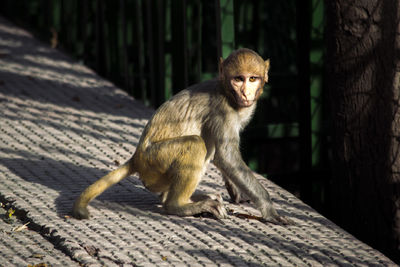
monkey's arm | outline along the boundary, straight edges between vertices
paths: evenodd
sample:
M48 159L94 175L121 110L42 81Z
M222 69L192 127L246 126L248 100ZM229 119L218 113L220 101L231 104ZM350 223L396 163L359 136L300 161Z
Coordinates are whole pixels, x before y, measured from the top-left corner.
M241 192L245 193L260 211L264 220L280 224L291 224L290 220L284 218L279 215L273 206L270 196L266 189L258 182L252 171L243 160L240 153L238 142L231 140L229 144L227 143L217 146L214 160L214 164L223 172L225 180L226 178L235 185Z

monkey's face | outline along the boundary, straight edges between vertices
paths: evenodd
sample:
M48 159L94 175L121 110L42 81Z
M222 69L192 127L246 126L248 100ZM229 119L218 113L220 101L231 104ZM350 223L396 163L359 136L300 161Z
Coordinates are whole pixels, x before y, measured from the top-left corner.
M232 90L230 91L236 103L240 107L250 107L255 102L256 102L261 93L264 84L263 79L264 77L251 73L247 73L245 74L241 74L230 77L230 86Z
M220 79L227 95L239 108L248 107L254 104L262 93L264 84L268 81L268 73L270 64L269 60L264 61L258 54L251 50L242 48L233 52L226 60L220 59L220 64L219 68L220 74Z

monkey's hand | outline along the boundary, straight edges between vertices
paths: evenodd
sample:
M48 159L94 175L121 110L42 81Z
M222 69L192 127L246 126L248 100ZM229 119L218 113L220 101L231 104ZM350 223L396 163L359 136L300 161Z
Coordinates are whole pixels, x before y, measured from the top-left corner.
M225 185L228 192L231 198L232 202L237 204L242 203L250 202L250 200L247 196L247 195L242 193L238 187L229 180L227 179L225 179Z
M290 219L287 218L283 216L280 216L277 212L273 207L272 205L267 205L262 207L261 206L260 210L262 214L262 218L267 222L268 222L279 225L296 225L296 223Z
M79 205L79 204L77 200L74 204L73 209L73 217L75 217L77 219L89 219L90 215L88 210L86 206Z
M228 192L230 196L232 201L235 203L240 203L241 197L241 193L239 189L231 182L227 179L225 179L225 185Z

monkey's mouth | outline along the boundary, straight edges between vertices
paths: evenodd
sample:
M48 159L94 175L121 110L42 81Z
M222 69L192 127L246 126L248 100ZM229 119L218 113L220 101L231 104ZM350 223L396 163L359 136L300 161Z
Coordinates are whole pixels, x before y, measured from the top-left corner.
M252 99L250 100L246 98L242 95L238 94L235 90L231 90L230 92L232 96L234 101L238 107L242 107L242 108L246 107L250 107L255 101Z
M253 106L254 100L250 99L250 100L236 94L235 96L236 102L237 103L239 107L250 107L252 104Z
M254 100L240 100L237 102L240 107L250 107L254 102Z
M258 97L257 96L260 89L257 89L257 91L253 97L252 99L248 99L243 93L239 92L238 92L233 89L234 90L230 90L231 96L232 94L233 99L237 106L243 108L252 106L256 101Z

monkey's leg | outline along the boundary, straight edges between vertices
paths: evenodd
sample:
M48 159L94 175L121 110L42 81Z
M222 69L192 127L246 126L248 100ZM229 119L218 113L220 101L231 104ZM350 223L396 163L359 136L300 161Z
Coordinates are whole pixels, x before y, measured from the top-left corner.
M151 147L148 155L152 157L153 162L156 161L158 166L166 166L165 163L168 163L167 170L160 179L167 179L169 183L168 191L163 194L164 201L163 205L167 213L182 216L189 216L206 212L211 213L218 218L223 218L227 216L221 200L209 198L201 201L192 202L191 197L195 190L203 174L205 166L206 148L203 139L198 136L185 136L158 142ZM159 172L164 172L161 168ZM166 182L160 180L159 183Z
M173 179L164 206L166 210L169 214L173 214L181 216L189 216L207 212L212 214L217 218L223 218L227 217L226 211L223 206L221 197L213 196L196 196L192 199L190 199L203 173L203 168L200 166L197 170L192 164L190 167L187 165L180 165L184 168L175 170L173 174ZM192 202L192 200L198 198L202 200Z
M117 169L109 173L101 178L85 189L77 199L74 204L73 209L73 216L78 219L89 219L89 213L87 207L88 203L103 192L108 188L117 183L128 176L133 173L133 161L131 158L129 161Z

